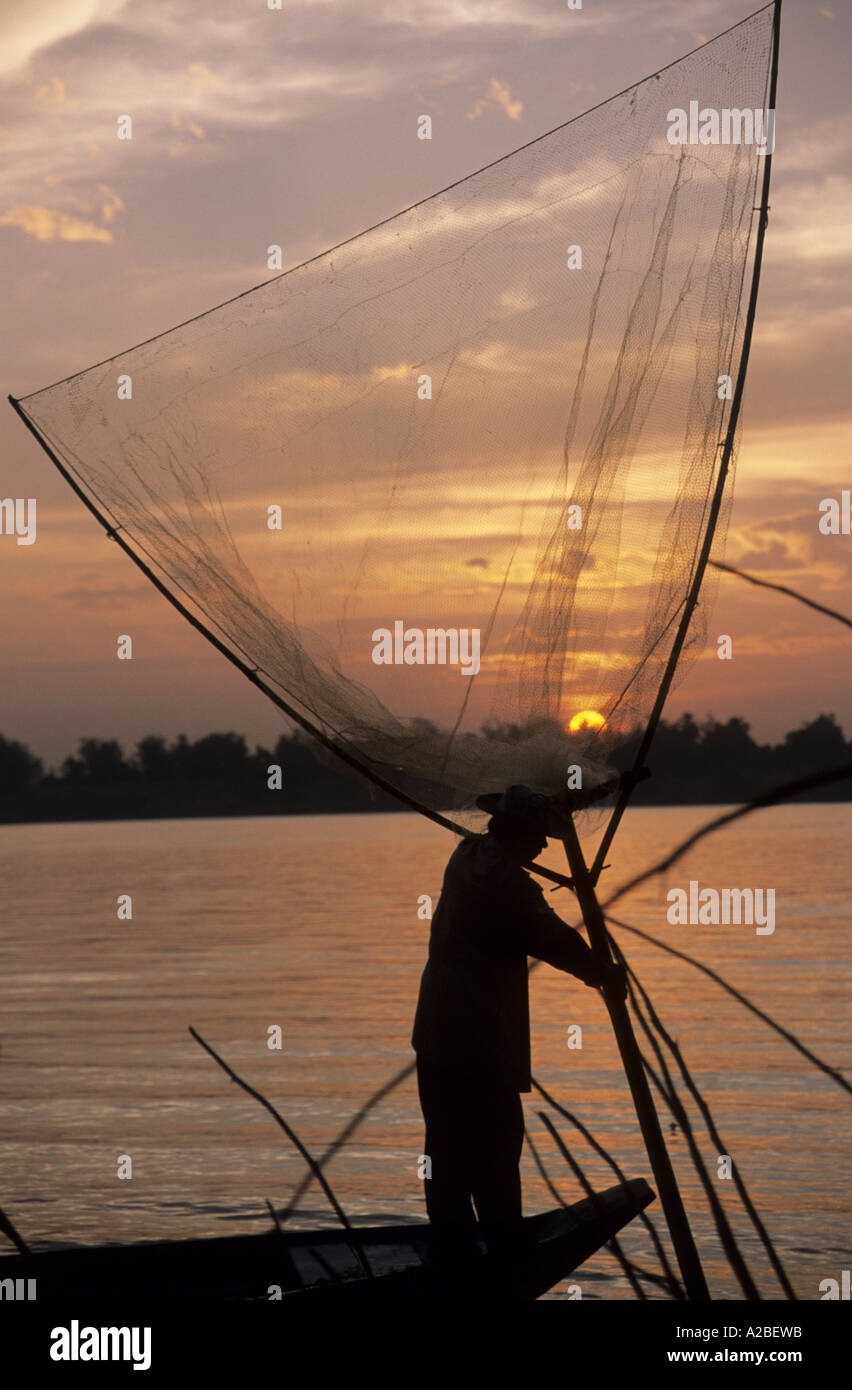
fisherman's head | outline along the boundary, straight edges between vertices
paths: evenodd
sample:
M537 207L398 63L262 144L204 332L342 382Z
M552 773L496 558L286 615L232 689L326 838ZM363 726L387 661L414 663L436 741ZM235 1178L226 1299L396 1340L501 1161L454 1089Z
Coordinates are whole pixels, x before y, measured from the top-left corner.
M488 833L497 840L505 854L521 863L527 863L536 859L546 846L548 835L557 835L555 808L551 799L524 786L516 785L509 788L501 794L489 794L477 797L478 808L492 812L487 828Z
M528 863L536 859L546 846L547 836L533 824L528 824L508 816L495 815L488 821L487 832L496 839L507 856L521 863Z

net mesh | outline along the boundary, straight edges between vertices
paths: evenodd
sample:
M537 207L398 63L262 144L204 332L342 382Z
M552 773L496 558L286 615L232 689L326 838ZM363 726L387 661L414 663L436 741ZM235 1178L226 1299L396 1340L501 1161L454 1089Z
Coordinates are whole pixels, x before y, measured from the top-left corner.
M757 141L671 144L672 110L763 111L770 65L773 11L770 6L655 76L389 221L223 305L24 400L24 412L100 512L228 645L247 659L310 727L433 810L469 807L476 794L520 782L549 793L565 788L568 768L582 767L585 786L604 776L612 739L646 719L673 642L702 540L730 404L718 380L738 375L756 186L764 162ZM705 641L700 619L692 627L685 657Z

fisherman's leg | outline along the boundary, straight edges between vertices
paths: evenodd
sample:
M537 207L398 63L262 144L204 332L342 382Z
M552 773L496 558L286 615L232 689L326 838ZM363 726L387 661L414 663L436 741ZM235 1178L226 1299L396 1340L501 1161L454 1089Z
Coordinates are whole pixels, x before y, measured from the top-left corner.
M519 1164L523 1145L524 1131L523 1106L518 1092L501 1088L492 1088L482 1092L478 1102L480 1142L475 1163L473 1184L474 1198L483 1233L491 1251L511 1253L522 1247L522 1196Z
M431 1163L431 1176L425 1179L426 1206L436 1246L449 1250L458 1245L469 1244L475 1233L475 1220L471 1199L471 1175L465 1133L469 1120L465 1112L464 1097L453 1074L431 1066L419 1057L417 1067L419 1097L426 1126L425 1153Z

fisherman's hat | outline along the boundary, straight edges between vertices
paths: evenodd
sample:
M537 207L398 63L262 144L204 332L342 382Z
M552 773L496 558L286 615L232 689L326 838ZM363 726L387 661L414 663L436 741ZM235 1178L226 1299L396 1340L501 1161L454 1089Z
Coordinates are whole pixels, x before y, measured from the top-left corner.
M562 839L566 836L570 823L570 815L567 809L552 797L537 793L523 785L513 785L501 793L489 793L478 796L475 801L478 808L491 814L515 821L519 824L539 831L548 837Z

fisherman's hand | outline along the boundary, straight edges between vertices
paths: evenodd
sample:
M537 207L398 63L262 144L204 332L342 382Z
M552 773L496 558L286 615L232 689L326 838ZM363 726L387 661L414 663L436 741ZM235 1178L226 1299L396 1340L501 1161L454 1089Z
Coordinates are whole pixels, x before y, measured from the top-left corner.
M627 976L625 968L621 964L609 962L603 969L598 987L602 989L607 998L620 1003L624 1002L627 996Z

